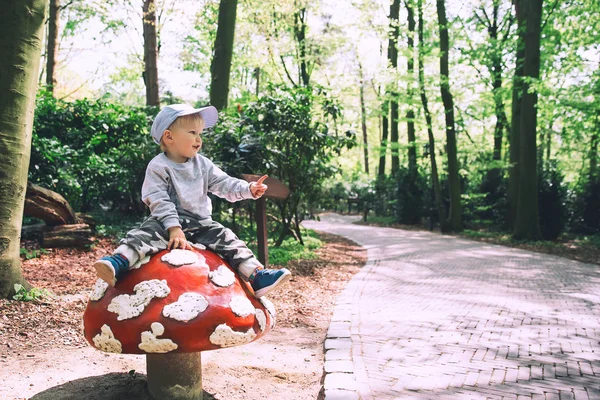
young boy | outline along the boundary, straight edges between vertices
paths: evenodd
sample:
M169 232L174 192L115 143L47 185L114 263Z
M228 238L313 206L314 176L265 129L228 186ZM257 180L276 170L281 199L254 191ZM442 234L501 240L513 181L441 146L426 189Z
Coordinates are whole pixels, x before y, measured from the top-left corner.
M197 109L185 104L177 104L164 107L155 118L151 130L152 139L160 145L163 152L152 159L148 164L142 190L142 199L149 208L152 215L145 219L139 228L129 231L113 254L102 258L94 264L98 277L113 286L138 260L165 249L191 249L190 242L203 244L223 257L240 275L243 279L250 282L257 298L263 296L288 279L291 274L287 269L265 269L243 242L229 229L211 219L212 205L206 193L210 192L231 202L246 199L257 199L265 193L267 186L262 183L267 177L263 176L256 182L250 183L229 176L205 157L198 154L202 144L202 131L214 125L218 117L217 110L211 106Z

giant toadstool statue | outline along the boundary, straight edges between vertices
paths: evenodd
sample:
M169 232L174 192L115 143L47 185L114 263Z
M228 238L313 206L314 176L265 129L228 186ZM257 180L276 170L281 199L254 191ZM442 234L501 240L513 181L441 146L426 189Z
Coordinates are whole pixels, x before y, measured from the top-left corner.
M201 351L241 345L254 341L268 332L275 324L275 311L272 303L264 297L258 299L254 298L251 287L240 279L230 266L214 253L198 245L192 250L165 250L138 262L130 272L112 288L102 280L98 280L92 290L84 316L84 333L87 340L94 347L105 352L139 354L146 354L148 391L154 399L201 400L203 392L201 378Z

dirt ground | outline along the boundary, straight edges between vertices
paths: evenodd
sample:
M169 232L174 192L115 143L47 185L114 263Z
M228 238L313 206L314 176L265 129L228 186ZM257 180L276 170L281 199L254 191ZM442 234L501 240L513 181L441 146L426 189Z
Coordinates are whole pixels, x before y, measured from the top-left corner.
M109 240L101 238L92 250L55 249L37 258L23 261L24 275L36 287L46 288L59 295L55 300L47 302L26 302L0 300L0 399L72 400L77 399L101 400L148 399L145 384L145 357L138 355L123 355L102 353L90 347L81 334L81 318L87 302L88 292L95 280L91 265L95 259L110 252L116 245ZM266 337L247 345L202 353L204 399L237 400L269 399L300 400L322 398L323 357L323 343L335 303L335 299L346 283L366 263L366 252L354 243L332 235L322 234L320 238L327 243L318 251L319 259L310 261L294 262L287 266L293 273L293 277L284 288L268 296L274 303L278 312L276 328ZM22 247L35 248L34 243L24 243Z

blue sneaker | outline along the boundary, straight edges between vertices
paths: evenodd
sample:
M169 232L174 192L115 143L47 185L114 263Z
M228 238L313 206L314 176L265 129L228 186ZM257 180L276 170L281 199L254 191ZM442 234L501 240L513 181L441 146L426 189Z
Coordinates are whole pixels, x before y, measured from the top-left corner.
M117 280L125 274L129 266L129 261L123 256L119 254L103 257L97 261L93 266L96 270L97 276L106 282L111 286L115 286Z
M282 283L288 280L291 276L291 272L284 268L280 269L262 269L257 271L251 285L254 291L254 297L259 298L270 292Z

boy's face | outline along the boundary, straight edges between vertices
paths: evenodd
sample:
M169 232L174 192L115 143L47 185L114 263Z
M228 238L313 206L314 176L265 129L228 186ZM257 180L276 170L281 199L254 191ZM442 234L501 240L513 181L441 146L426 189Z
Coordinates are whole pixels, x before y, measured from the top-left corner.
M204 121L194 120L190 120L183 121L170 129L165 131L163 138L167 148L168 155L176 162L184 162L189 158L194 157L202 147L202 133L204 126Z

